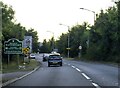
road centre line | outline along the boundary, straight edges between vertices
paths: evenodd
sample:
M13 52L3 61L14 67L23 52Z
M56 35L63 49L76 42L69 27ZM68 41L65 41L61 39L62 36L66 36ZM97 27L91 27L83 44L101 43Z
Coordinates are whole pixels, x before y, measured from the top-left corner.
M97 88L101 88L98 84L94 83L91 83Z
M80 72L81 72L81 70L77 68L75 69Z
M75 68L75 66L72 66L72 68Z
M70 65L69 63L68 65Z
M81 73L85 78L89 80L90 79L85 73ZM71 66L71 67L76 69L76 70L80 72L82 71L74 66ZM70 65L69 63L68 65Z
M71 67L76 69L77 71L81 72L81 73L86 79L92 82L93 87L94 86L97 88L101 88L99 85L93 82L92 81L93 80L89 80L91 79L84 73L82 73L81 70L72 65ZM69 63L68 65L70 65Z
M89 80L90 79L85 73L81 73L85 78Z

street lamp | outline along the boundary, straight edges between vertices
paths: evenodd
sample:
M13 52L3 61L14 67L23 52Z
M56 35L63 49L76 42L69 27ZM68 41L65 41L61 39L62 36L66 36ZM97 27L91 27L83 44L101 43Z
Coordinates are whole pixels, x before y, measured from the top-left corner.
M52 33L54 39L54 32L50 31L46 31Z
M54 32L50 31L48 31L46 32L52 33L53 37L53 39L52 44L53 42L52 46L52 50L54 50L55 45L54 47Z
M70 27L68 25L62 24L58 24L61 25L68 27L68 48L67 46L68 54L68 59L69 57L69 49L70 51L69 42L69 37L70 39L69 31Z
M93 13L94 15L94 25L95 23L95 17L96 19L95 15L95 11L90 10L85 8L80 8L81 10L85 10Z
M95 15L96 17L95 11L90 10L85 8L80 8L81 10L85 10L93 13L94 15L94 25L95 23L95 17L96 19ZM86 43L87 43L87 47L89 48L89 40L90 40L88 35L88 39Z

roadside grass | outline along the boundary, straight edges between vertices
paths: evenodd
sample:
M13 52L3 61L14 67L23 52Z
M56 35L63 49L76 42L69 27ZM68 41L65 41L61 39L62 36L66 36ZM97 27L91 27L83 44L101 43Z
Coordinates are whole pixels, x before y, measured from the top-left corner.
M76 58L73 59L73 60L86 62L89 63L94 63L98 64L96 63L103 64L113 66L118 67L118 63L117 63L110 61L98 61L92 60L81 58L76 57Z
M7 81L11 80L17 77L21 77L23 74L26 74L26 72L28 72L34 70L37 67L42 64L34 59L30 59L30 62L29 63L23 64L22 62L19 64L19 67L18 64L16 62L11 62L11 63L9 63L9 65L8 65L4 63L4 64L2 64L2 67L3 69L2 69L2 72L4 75L5 73L13 73L13 72L24 72L13 77L3 77L1 80L2 80L2 83L8 82ZM25 73L24 73L25 72Z
M69 60L74 60L74 58L66 58L68 57L64 58L64 59Z
M13 72L26 71L30 71L37 67L37 66L41 64L34 59L30 59L30 63L25 63L27 64L20 63L19 66L16 62L12 62L8 64L3 63L2 66L2 73L9 73Z
M93 60L85 59L85 57L80 57L82 58L77 57L73 58L66 58L68 57L64 58L64 59L69 60L81 61L84 62L98 64L96 63L103 64L117 67L119 66L119 64L111 61L97 61Z

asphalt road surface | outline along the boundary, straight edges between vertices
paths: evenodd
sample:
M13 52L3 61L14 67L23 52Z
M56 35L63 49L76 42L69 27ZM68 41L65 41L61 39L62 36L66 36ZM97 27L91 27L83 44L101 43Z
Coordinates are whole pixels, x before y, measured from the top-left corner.
M107 65L102 64L94 63L89 62L89 63L78 61L73 61L63 60L63 66L59 67L60 66L56 66L48 67L47 62L43 62L42 61L42 55L36 55L37 60L41 62L42 62L42 63L42 67L41 67L36 71L28 76L9 85L6 87L11 86L30 86L28 87L35 86L75 86L79 86L79 88L83 87L84 86L88 88L111 88L109 87L115 88L119 88L118 85L119 85L118 74L118 67L115 67Z

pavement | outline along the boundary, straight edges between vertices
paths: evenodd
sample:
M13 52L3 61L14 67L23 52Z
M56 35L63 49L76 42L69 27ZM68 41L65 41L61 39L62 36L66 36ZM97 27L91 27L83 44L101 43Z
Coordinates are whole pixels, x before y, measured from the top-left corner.
M34 69L35 70L29 71L22 71L18 72L6 73L2 74L2 72L0 72L0 88L3 86L9 85L11 83L21 79L31 74L37 70L41 65L39 65L39 66ZM42 55L41 56L42 58ZM38 57L39 57L39 56L38 55ZM39 62L40 62L40 61L39 60Z
M26 72L15 72L2 74L2 81L5 82L9 80L17 78L26 74L30 72L28 71Z
M0 75L0 87L5 86L11 83L21 79L31 74L36 71L39 67L39 66L34 69L35 70L30 71L16 72L9 73L1 74Z

